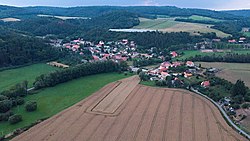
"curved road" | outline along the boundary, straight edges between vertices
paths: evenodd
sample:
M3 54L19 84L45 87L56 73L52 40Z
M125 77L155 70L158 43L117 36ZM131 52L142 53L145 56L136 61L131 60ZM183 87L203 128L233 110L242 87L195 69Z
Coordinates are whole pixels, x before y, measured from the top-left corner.
M232 122L232 121L228 116L221 106L213 100L207 96L201 93L197 90L196 90L192 87L191 86L191 91L192 91L204 97L212 102L220 111L232 127L237 130L240 134L244 135L246 138L250 140L250 135L246 133L246 132L242 130L236 125Z

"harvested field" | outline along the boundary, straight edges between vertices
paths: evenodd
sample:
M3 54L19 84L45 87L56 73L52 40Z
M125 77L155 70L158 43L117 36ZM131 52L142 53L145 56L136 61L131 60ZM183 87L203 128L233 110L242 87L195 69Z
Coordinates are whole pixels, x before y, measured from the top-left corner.
M250 64L248 63L232 63L214 62L198 62L195 64L201 64L202 66L206 66L207 68L211 67L215 67L216 68L221 69L221 71L217 73L216 72L216 76L223 78L233 83L237 83L235 82L240 79L244 81L246 85L246 86L250 87Z
M32 141L34 140L39 141L43 140L54 141L67 141L71 140L82 141L157 141L174 141L172 140L187 141L248 141L227 125L219 111L212 103L200 96L184 90L151 87L139 85L139 79L135 76L106 85L100 90L84 100L41 123L33 127L27 131L13 139L13 141L21 141L19 140Z

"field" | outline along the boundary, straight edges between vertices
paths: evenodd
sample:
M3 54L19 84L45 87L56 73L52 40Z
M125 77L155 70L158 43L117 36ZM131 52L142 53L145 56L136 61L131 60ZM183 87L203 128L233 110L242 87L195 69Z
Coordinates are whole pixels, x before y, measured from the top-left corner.
M217 22L221 21L221 20L208 17L201 16L195 15L193 15L187 18L190 19L198 21L212 21Z
M107 73L105 74L101 74L89 76L78 79L65 83L60 84L55 87L47 88L36 94L27 96L24 101L29 101L33 100L38 102L38 107L37 111L33 112L29 112L29 113L25 111L24 106L20 106L20 107L14 109L14 112L17 113L21 114L23 117L23 121L17 124L13 125L11 125L7 122L0 122L0 135L2 134L6 134L14 130L15 129L29 125L37 120L48 117L50 117L67 108L80 101L93 93L101 88L105 85L111 82L113 82L123 78L128 77L122 74L112 73Z
M248 63L222 63L218 62L214 63L201 62L197 62L197 64L201 64L204 67L213 67L218 68L223 70L219 72L216 75L219 77L223 78L232 82L233 83L234 83L239 79L243 80L248 87L250 87L250 64Z
M42 74L46 74L47 73L58 69L58 68L50 66L46 64L36 64L32 65L24 67L13 69L2 71L0 71L0 91L1 91L10 87L25 80L26 80L29 82L29 86L32 86L32 84L35 80L36 77Z
M217 108L212 103L201 97L188 91L182 90L159 88L144 86L138 84L140 78L132 77L117 82L111 83L107 85L86 99L67 109L47 120L33 127L27 131L13 139L13 141L26 140L24 141L34 140L38 141L45 140L53 141L55 140L66 141L70 140L81 141L119 141L117 140L126 141L158 141L163 140L174 141L176 140L183 141L244 141L248 140L241 136L227 125ZM112 91L118 91L117 95L113 95Z
M248 37L250 37L250 32L244 32L244 35Z
M185 54L179 57L174 59L183 60L184 60L193 56L194 57L196 55L206 56L207 55L215 55L213 54L218 55L226 55L228 53L232 53L245 54L250 53L250 50L234 50L222 52L218 52L214 53L215 52L209 53L211 52L206 53L202 52L199 50L188 50L184 51L179 51L184 53Z
M61 16L47 15L40 15L42 14L36 16L43 17L50 17L57 18L63 20L77 19L89 19L86 17L73 17Z
M205 24L191 23L174 21L175 18L164 18L152 19L140 18L140 24L137 26L133 27L133 29L142 29L153 30L157 30L165 32L178 32L182 31L185 32L189 32L193 34L198 34L198 32L205 33L210 32L214 32L220 37L226 37L230 35L225 33L224 33L218 30L214 29L211 28L212 25ZM194 18L196 17L191 17ZM197 16L196 18L198 18Z

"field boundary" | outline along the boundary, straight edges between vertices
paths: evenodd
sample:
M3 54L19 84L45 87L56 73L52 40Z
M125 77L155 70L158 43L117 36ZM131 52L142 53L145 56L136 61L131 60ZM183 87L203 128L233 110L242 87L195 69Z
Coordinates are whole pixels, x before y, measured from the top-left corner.
M207 99L215 105L220 111L224 118L230 126L234 129L240 134L244 136L248 139L250 139L250 135L244 131L240 129L237 125L234 124L232 120L231 120L223 109L213 100L207 96L203 94L197 90L195 90L192 86L190 90L193 92L194 92L199 95Z

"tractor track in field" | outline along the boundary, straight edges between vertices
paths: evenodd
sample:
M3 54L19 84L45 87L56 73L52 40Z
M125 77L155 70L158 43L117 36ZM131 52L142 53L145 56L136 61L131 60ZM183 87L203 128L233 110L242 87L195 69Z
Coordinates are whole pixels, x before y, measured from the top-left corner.
M23 140L28 141L70 141L68 140L77 141L177 141L198 141L202 140L211 141L247 141L247 139L242 136L230 127L225 121L219 110L210 101L203 97L185 90L153 87L145 86L138 84L139 80L137 76L133 76L107 85L84 100L52 117L49 119L36 125L20 135L12 139L14 141L19 141Z

